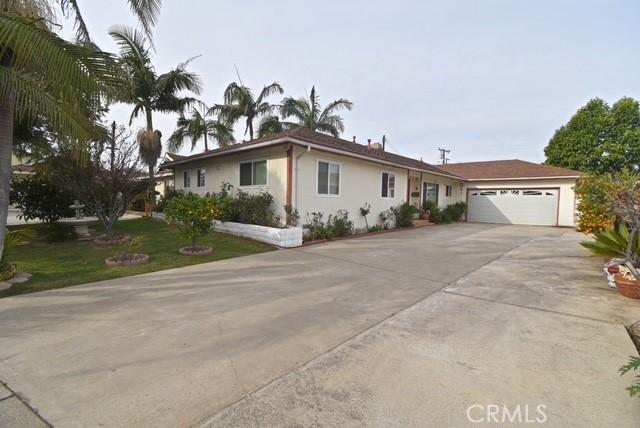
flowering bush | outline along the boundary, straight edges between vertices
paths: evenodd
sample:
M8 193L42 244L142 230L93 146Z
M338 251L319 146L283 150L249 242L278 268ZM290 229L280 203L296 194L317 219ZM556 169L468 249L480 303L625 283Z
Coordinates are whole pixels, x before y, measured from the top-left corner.
M578 230L584 233L589 234L610 229L613 224L615 217L612 211L607 192L607 176L585 175L578 180L575 187L575 194L578 201Z
M166 218L168 223L173 224L177 224L180 228L182 237L190 241L192 246L194 246L197 238L208 233L213 226L213 219L220 218L222 212L215 198L202 197L190 193L182 196L175 197L169 201L165 209Z

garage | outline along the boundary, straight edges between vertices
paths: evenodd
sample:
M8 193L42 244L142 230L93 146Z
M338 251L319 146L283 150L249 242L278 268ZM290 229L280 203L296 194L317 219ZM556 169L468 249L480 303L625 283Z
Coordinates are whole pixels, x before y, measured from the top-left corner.
M468 208L467 221L474 222L556 226L558 222L559 189L542 188L538 189L524 188L516 189L511 188L507 189L468 189Z

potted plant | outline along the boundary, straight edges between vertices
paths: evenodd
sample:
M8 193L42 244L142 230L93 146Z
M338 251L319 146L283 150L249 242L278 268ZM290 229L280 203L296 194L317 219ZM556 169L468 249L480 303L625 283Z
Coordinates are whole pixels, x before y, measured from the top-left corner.
M620 221L625 223L629 229L629 235L623 264L621 265L620 270L615 276L616 287L623 296L640 300L640 274L637 269L640 264L638 245L638 232L640 228L640 176L630 171L626 171L609 176L605 183L607 197L613 211Z

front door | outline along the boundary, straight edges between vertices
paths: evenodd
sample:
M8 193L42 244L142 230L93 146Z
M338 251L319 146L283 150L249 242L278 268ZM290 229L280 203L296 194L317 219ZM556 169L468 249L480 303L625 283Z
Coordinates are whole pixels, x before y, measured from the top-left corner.
M435 202L436 206L438 204L439 184L435 183L431 183L423 182L423 201L427 201L429 200Z

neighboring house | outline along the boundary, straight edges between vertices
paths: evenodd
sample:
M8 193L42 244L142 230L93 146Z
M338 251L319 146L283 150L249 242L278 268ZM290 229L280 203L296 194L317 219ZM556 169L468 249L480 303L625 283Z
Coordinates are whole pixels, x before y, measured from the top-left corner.
M12 175L15 177L26 177L34 174L34 168L30 161L25 159L20 158L13 154L12 155Z
M494 182L490 179L478 182L450 169L456 165L437 167L418 160L387 152L382 144L360 144L299 128L290 131L203 153L166 160L161 168L174 170L176 189L201 194L218 192L223 183L230 183L234 188L253 193L267 191L274 196L277 212L284 218L284 205L298 209L303 224L308 214L321 211L325 218L341 209L347 210L356 228L361 229L366 225L359 209L367 203L371 205L370 223L376 222L380 212L406 201L419 208L425 200L432 200L442 207L461 201L467 201L469 191ZM539 177L523 178L516 169L511 177L523 190L533 187L558 189L557 198L563 193L562 203L570 200L573 208L573 191L570 186L561 186L551 179L551 185L539 181ZM491 218L485 215L478 216L470 210L469 221L510 222L511 214ZM557 217L555 222L530 223L527 218L525 224L547 224L574 226L573 218ZM564 171L558 180L574 182L579 173ZM518 161L532 168L550 168L546 166ZM510 188L512 183L505 181L504 189ZM472 199L473 210L479 205Z

